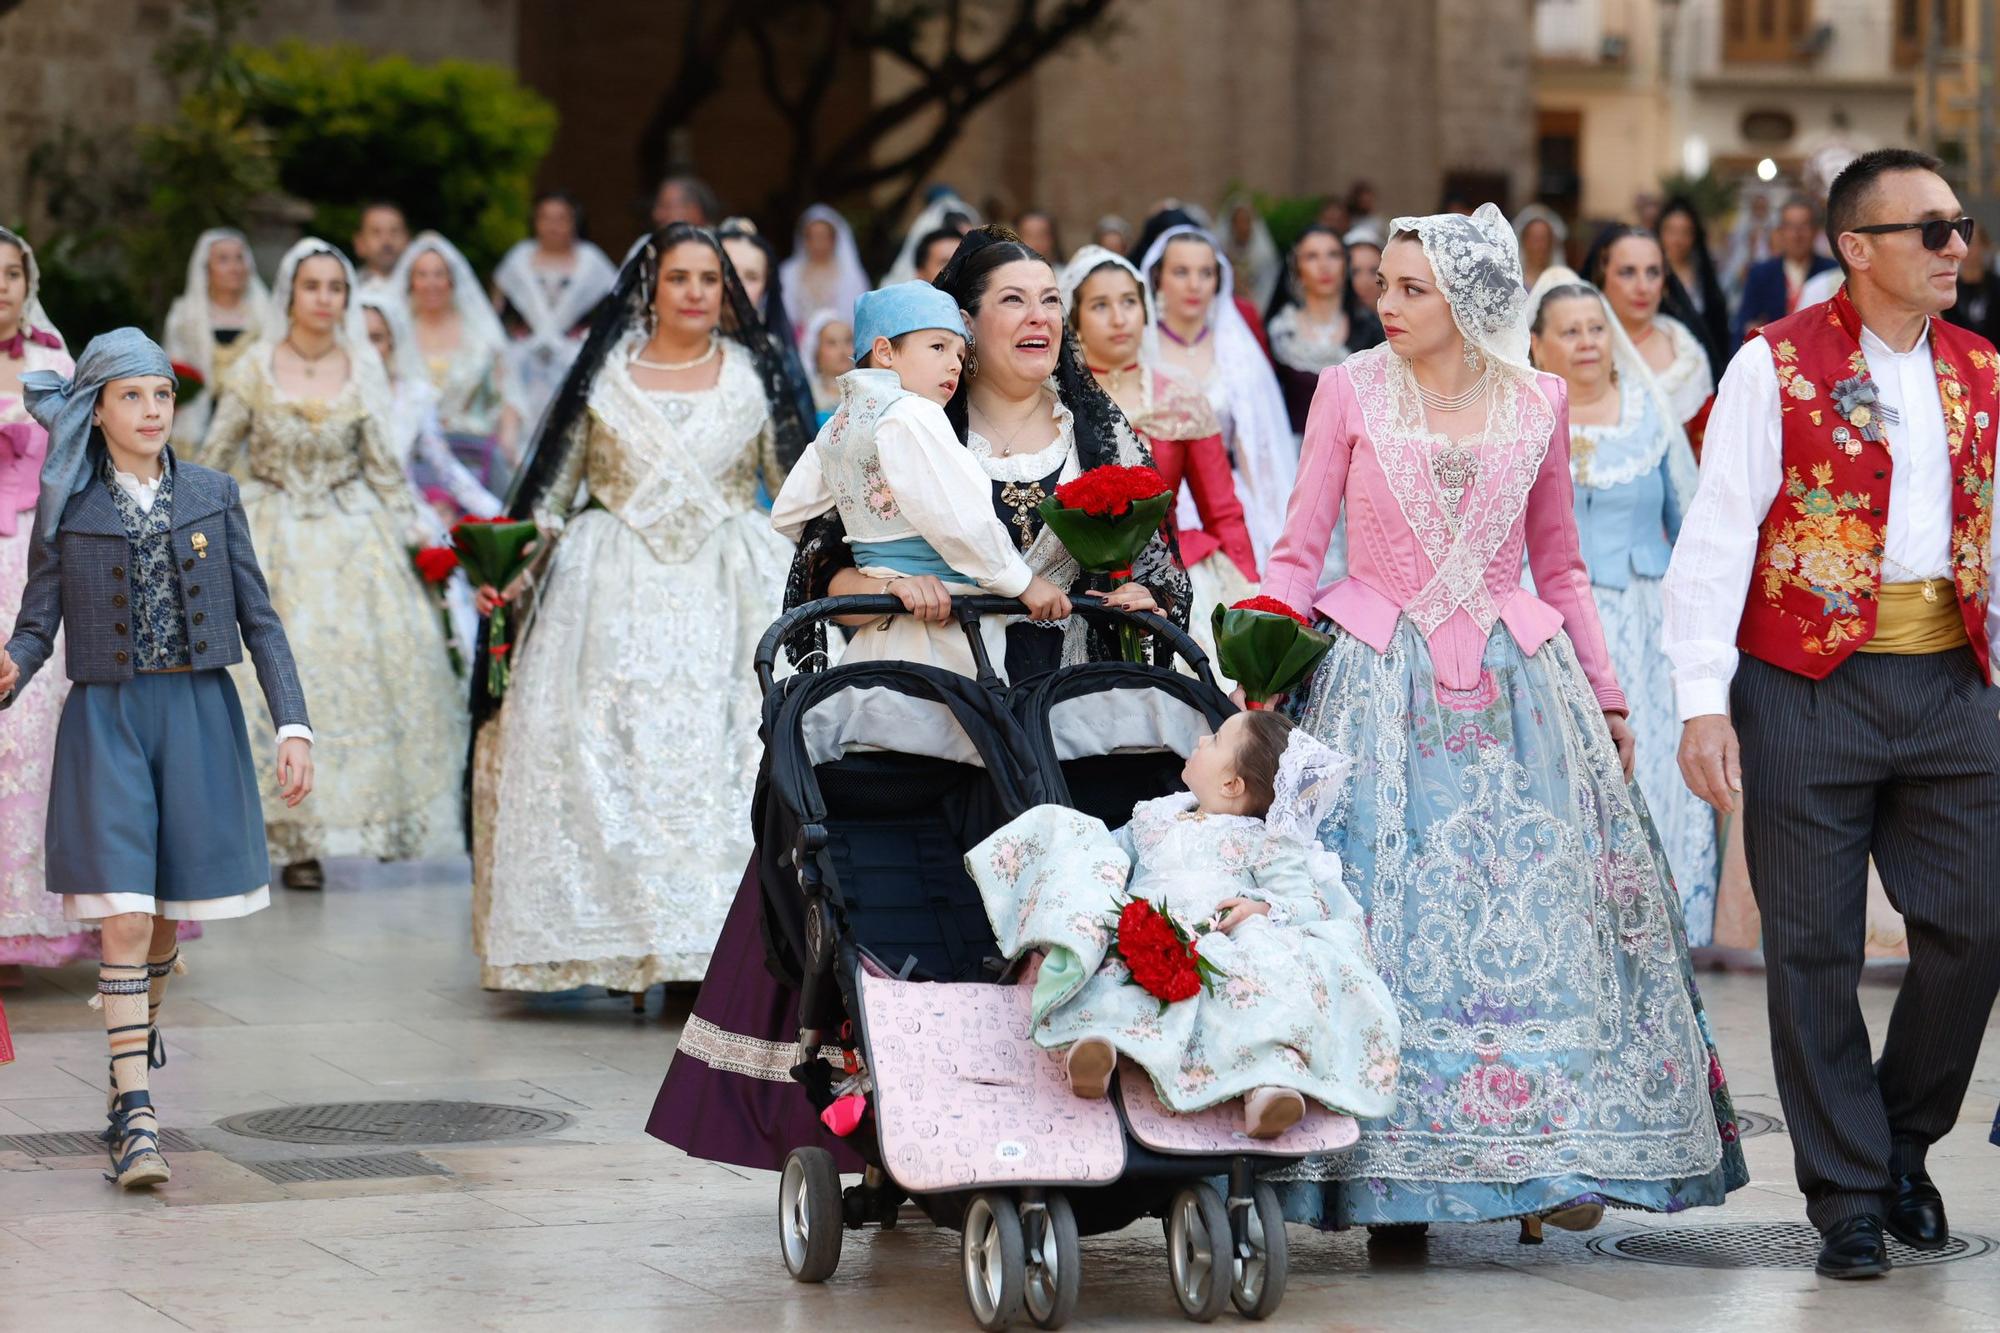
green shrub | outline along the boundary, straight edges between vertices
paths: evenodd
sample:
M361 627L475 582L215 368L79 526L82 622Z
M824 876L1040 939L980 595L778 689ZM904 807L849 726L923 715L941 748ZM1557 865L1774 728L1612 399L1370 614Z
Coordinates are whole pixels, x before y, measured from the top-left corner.
M413 229L435 228L455 240L478 271L490 269L507 247L527 233L534 172L553 141L557 119L553 107L503 69L461 60L421 67L402 57L372 58L356 47L311 47L293 40L271 50L244 50L240 55L254 79L246 101L249 117L269 131L281 189L314 205L313 231L343 245L354 230L360 205L384 197L403 206Z

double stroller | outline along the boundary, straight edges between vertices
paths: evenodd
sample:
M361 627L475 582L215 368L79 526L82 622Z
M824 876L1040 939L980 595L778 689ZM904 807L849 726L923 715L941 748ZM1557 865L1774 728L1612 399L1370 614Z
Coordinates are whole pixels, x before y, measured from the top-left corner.
M820 1145L794 1147L780 1179L779 1228L783 1260L796 1281L823 1282L837 1268L845 1229L895 1226L905 1200L961 1236L961 1281L979 1327L999 1330L1024 1313L1038 1327L1060 1328L1077 1308L1081 1277L1080 1236L1116 1231L1147 1215L1164 1219L1171 1290L1188 1318L1206 1323L1231 1303L1253 1320L1274 1314L1287 1286L1287 1234L1269 1174L1306 1156L1350 1149L1359 1133L1353 1120L1310 1105L1305 1120L1275 1140L1248 1140L1234 1105L1186 1116L1168 1112L1137 1065L1122 1061L1108 1098L1084 1101L1069 1092L1062 1056L1031 1041L1030 986L1000 957L981 899L963 864L966 852L1007 821L1040 803L1060 803L1120 826L1137 802L1178 790L1184 756L1235 709L1216 686L1203 651L1166 621L1078 598L1075 611L1096 626L1136 624L1187 667L1092 661L1003 685L977 632L980 614L1023 612L1014 600L961 596L953 604L979 672L976 679L927 665L873 660L775 678L779 644L833 616L903 613L892 597L829 598L794 609L768 631L757 653L766 748L754 813L762 842L763 920L769 961L800 993L798 1085L868 1166L861 1183L843 1190L833 1154Z

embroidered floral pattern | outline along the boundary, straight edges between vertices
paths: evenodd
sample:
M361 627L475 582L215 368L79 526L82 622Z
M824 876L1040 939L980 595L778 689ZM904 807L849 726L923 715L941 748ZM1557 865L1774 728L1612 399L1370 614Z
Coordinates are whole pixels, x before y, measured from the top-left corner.
M1866 493L1832 492L1833 468L1822 461L1811 466L1810 485L1796 467L1787 467L1784 492L1794 515L1779 524L1767 520L1761 535L1757 567L1764 596L1775 603L1787 588L1804 589L1819 598L1827 623L1806 637L1810 651L1830 654L1843 643L1868 633L1858 600L1872 595L1880 580L1877 527L1867 520L1871 497Z

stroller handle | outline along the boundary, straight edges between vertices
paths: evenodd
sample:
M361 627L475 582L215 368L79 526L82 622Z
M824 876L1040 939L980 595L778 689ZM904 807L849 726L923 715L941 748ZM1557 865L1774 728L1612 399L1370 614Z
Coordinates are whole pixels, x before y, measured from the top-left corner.
M768 629L756 649L754 664L761 693L768 695L775 682L775 663L781 643L804 626L843 616L890 616L910 614L898 599L885 593L822 598L788 610ZM1071 598L1072 613L1092 623L1110 626L1129 624L1149 632L1189 666L1196 678L1213 687L1215 682L1207 654L1191 637L1157 613L1128 611L1105 603L1094 594L1084 593ZM1017 599L981 594L952 595L952 613L965 633L981 682L999 683L978 626L984 615L1027 615L1027 608Z

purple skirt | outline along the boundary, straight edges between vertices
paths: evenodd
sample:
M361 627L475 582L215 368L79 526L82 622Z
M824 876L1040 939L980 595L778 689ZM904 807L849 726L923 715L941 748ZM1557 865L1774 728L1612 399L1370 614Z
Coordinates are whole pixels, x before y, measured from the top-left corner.
M713 952L706 976L647 1123L647 1133L696 1157L751 1168L781 1170L790 1151L799 1145L829 1148L841 1173L859 1174L865 1165L842 1139L826 1130L802 1087L788 1073L797 1060L798 994L769 975L760 925L762 897L754 853Z

